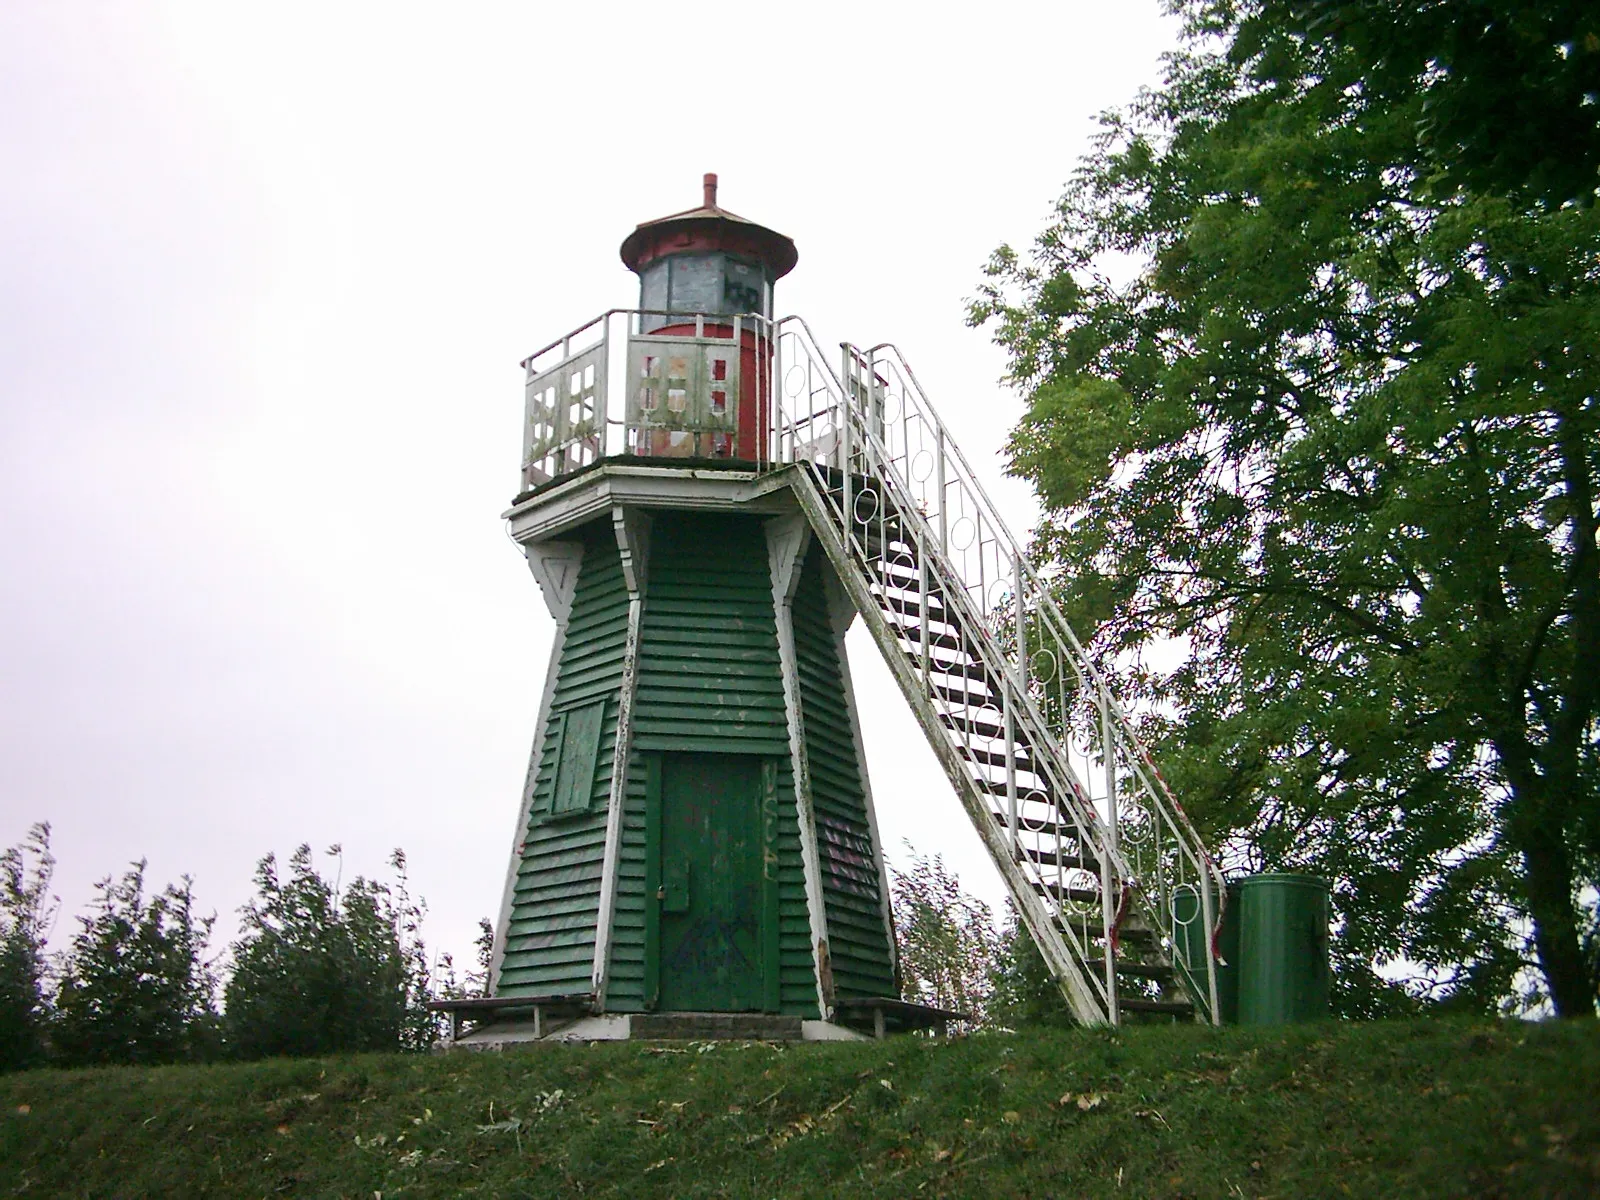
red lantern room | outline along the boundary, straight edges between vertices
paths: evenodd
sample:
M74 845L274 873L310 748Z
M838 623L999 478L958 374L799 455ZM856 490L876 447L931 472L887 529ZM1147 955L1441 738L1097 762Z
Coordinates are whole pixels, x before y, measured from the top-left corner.
M619 248L623 262L640 277L639 330L630 353L630 422L636 429L631 448L639 456L761 460L771 424L770 326L774 283L795 267L798 255L792 239L717 206L717 175L705 174L702 206L638 225Z

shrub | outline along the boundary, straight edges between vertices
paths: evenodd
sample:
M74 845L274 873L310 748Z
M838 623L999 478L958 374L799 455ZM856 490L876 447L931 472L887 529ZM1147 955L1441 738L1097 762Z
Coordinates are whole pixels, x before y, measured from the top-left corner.
M908 872L892 871L892 892L903 997L914 1002L965 1012L980 1022L987 1016L999 943L990 909L985 903L963 892L955 874L946 868L940 856L923 857L912 851L912 865Z
M44 1034L49 1012L44 986L44 939L57 911L57 902L47 894L55 863L49 847L50 827L46 822L33 825L23 842L0 853L0 1070L24 1068L42 1060L45 1049Z
M139 861L114 883L110 876L98 883L92 915L78 918L80 928L64 961L56 1002L53 1041L61 1061L68 1064L113 1063L157 1063L209 1057L216 1045L215 976L203 956L215 917L195 918L191 878L184 876L181 887L170 885L147 900L144 890L145 861Z
M258 897L243 908L243 930L232 948L234 969L225 992L224 1034L231 1053L246 1059L271 1055L313 1055L350 1051L426 1049L437 1032L437 1021L424 1007L430 993L430 972L420 933L423 905L412 902L406 889L405 856L397 849L390 860L399 875L397 888L358 877L341 892L313 868L310 846L302 844L290 858L288 880L280 879L274 854L259 861L256 874Z

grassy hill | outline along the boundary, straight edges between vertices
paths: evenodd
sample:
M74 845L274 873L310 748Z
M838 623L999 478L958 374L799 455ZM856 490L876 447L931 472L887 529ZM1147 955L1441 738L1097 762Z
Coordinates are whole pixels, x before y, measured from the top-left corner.
M1584 1196L1600 1194L1600 1028L1593 1022L1533 1026L1421 1022L1264 1030L1155 1027L994 1035L944 1042L904 1038L869 1044L773 1046L754 1044L543 1046L502 1054L358 1057L198 1067L40 1071L0 1077L0 1196L456 1197L659 1196L1305 1197Z

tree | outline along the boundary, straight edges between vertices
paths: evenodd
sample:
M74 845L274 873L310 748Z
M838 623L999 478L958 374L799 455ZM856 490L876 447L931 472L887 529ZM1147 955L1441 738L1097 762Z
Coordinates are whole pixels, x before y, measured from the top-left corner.
M489 995L494 942L494 926L487 917L480 917L478 924L478 933L473 942L474 950L474 965L458 985L452 970L438 989L442 996L451 998L484 997ZM453 967L450 955L443 955L443 960L447 965Z
M1412 58L1415 86L1372 88L1374 46L1355 37L1311 37L1270 0L1188 0L1185 48L1168 59L1164 84L1111 115L1029 256L997 250L971 318L991 323L1029 405L1010 442L1010 470L1033 481L1046 508L1037 550L1058 565L1059 599L1096 658L1122 675L1186 807L1236 867L1311 870L1335 881L1336 1000L1343 1012L1374 1014L1437 998L1478 1009L1549 1002L1560 1015L1593 1015L1600 972L1600 720L1600 517L1600 219L1594 207L1436 186L1442 168L1474 183L1476 167L1427 130L1435 58ZM1396 13L1472 6L1381 6Z
M1398 3L1393 0L1264 0L1257 9L1242 9L1237 49L1248 49L1259 35L1268 42L1284 34L1326 42L1351 52L1364 67L1359 86L1372 101L1389 107L1419 100L1418 143L1430 172L1424 183L1435 196L1458 192L1508 194L1553 207L1565 203L1592 204L1600 181L1600 19L1593 4L1574 0L1471 0L1448 3Z
M147 898L144 892L145 861L134 863L118 882L108 877L96 885L97 895L91 915L78 918L80 927L66 956L57 993L53 1040L59 1059L66 1064L122 1063L149 1064L207 1057L215 1043L215 977L203 956L214 918L197 918L193 911L192 881L185 876L180 887L169 884L161 893Z
M1008 919L1001 933L994 960L989 1014L995 1021L1008 1027L1039 1026L1067 1027L1076 1023L1072 1013L1030 933L1013 906L1008 901Z
M487 997L490 993L495 933L492 922L486 917L480 917L478 924L479 934L474 940L475 970L467 976L468 995Z
M50 827L46 822L33 825L23 842L0 853L0 1071L31 1066L44 1059L44 1031L50 1014L44 989L45 941L59 905L48 893L55 861L50 851Z
M958 878L946 868L940 856L919 856L908 844L912 867L906 873L891 869L891 886L903 996L918 1003L969 1014L976 1020L983 1020L992 990L994 969L999 940L988 905L962 891Z
M256 873L257 897L242 909L242 933L231 949L235 967L225 992L225 1035L231 1051L241 1057L427 1048L436 1034L436 1020L424 1007L430 996L429 965L419 931L425 909L411 901L406 886L404 853L396 849L390 861L399 875L398 890L359 877L341 891L313 868L310 846L302 844L291 857L289 879L281 880L272 853L259 861Z

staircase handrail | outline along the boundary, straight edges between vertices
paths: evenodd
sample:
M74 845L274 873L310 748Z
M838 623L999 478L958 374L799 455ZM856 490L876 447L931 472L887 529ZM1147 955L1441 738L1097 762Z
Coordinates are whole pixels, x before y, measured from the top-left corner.
M1006 662L1007 671L1019 685L1036 734L1043 734L1054 757L1064 763L1075 786L1077 779L1064 743L1055 742L1055 732L1032 703L1026 687L1029 654L1025 645L1025 621L1040 622L1068 664L1101 705L1102 759L1109 765L1120 760L1151 807L1151 820L1157 823L1156 846L1161 823L1170 831L1172 848L1206 884L1197 888L1205 931L1206 979L1195 980L1184 963L1185 982L1215 1019L1217 999L1214 956L1224 890L1221 875L1108 684L1088 656L1056 604L1051 590L1017 543L898 348L884 342L866 351L846 344L846 369L865 367L865 383L856 393L869 393L887 383L877 374L882 365L897 369L914 393L918 418L932 426L941 455L939 501L942 525L952 481L971 498L982 524L974 527L981 534L983 524L1017 579L1016 590L1031 593L1026 601L1014 594L1018 610L1018 650L1014 664ZM1162 903L1145 892L1145 883L1120 852L1114 823L1110 838L1095 820L1099 853L1106 854L1138 904L1177 948L1174 933L1175 915L1167 911L1174 893L1158 848L1150 865ZM875 473L895 481L900 491L910 491L894 466L897 457L876 435L875 424L894 425L879 413L874 420L860 414L860 395L853 396L847 387L845 394L858 402L847 406L861 427L861 437L878 453ZM970 584L953 562L948 564L967 601ZM993 634L981 620L974 625L994 650ZM1087 808L1099 816L1085 794L1073 787ZM945 479L946 464L954 465L954 480ZM910 445L903 447L906 466L910 471ZM1107 797L1114 795L1114 784L1108 784Z
M822 388L828 395L827 412L805 414L794 423L808 423L814 417L844 415L857 442L850 455L864 449L872 466L866 473L883 488L898 511L908 516L916 511L912 500L888 465L887 449L867 429L858 410L843 401L848 394L802 321L794 319L808 364L823 369ZM1044 745L1036 748L1044 756L1029 769L1048 784L1059 818L1084 831L1084 843L1117 864L1118 880L1130 874L1109 844L1105 828L1069 762ZM1041 728L1043 719L994 640L981 636L973 647L989 675L1005 692L1004 700L996 696L994 704L1017 712L1024 727ZM933 537L922 538L919 530L919 550L940 580L942 601L951 606L963 629L983 631L982 614L976 611L960 574L944 555ZM1068 949L1072 972L1079 987L1087 986L1102 1014L1115 1012L1115 996L1108 993L1109 982L1093 969L1083 934L1071 938L1060 923L1041 908L1036 915L1055 930L1059 941ZM805 487L832 516L830 522L858 567L865 567L874 556L865 543L857 539L859 516L854 520L828 488ZM825 483L829 469L814 457L798 454L788 460L818 473ZM1033 882L1048 883L1037 864L1025 859L1012 861ZM1013 891L1013 898L1024 911L1038 904L1036 896ZM870 603L862 611L870 626L884 619ZM838 463L846 480L852 475L849 463ZM868 569L861 576L870 589L874 578ZM827 455L842 449L839 444L829 442ZM784 395L776 396L781 422ZM1069 795L1079 802L1072 809L1065 806ZM1016 842L1008 843L1008 855L1015 853ZM925 693L920 702L932 702Z
M896 345L884 341L865 351L869 365L876 361L879 351L888 351L916 391L920 405L936 428L945 435L943 441L960 469L963 484L971 489L998 534L1003 537L1020 569L1036 587L1036 611L1044 614L1059 637L1063 635L1077 657L1076 668L1093 681L1137 757L1135 766L1149 771L1155 785L1144 779L1146 788L1171 804L1176 823L1192 842L1192 849L1208 866L1219 889L1223 879L1193 826L1099 668L1093 663L1054 600L1052 590L1017 544L959 446L951 437L915 373Z

